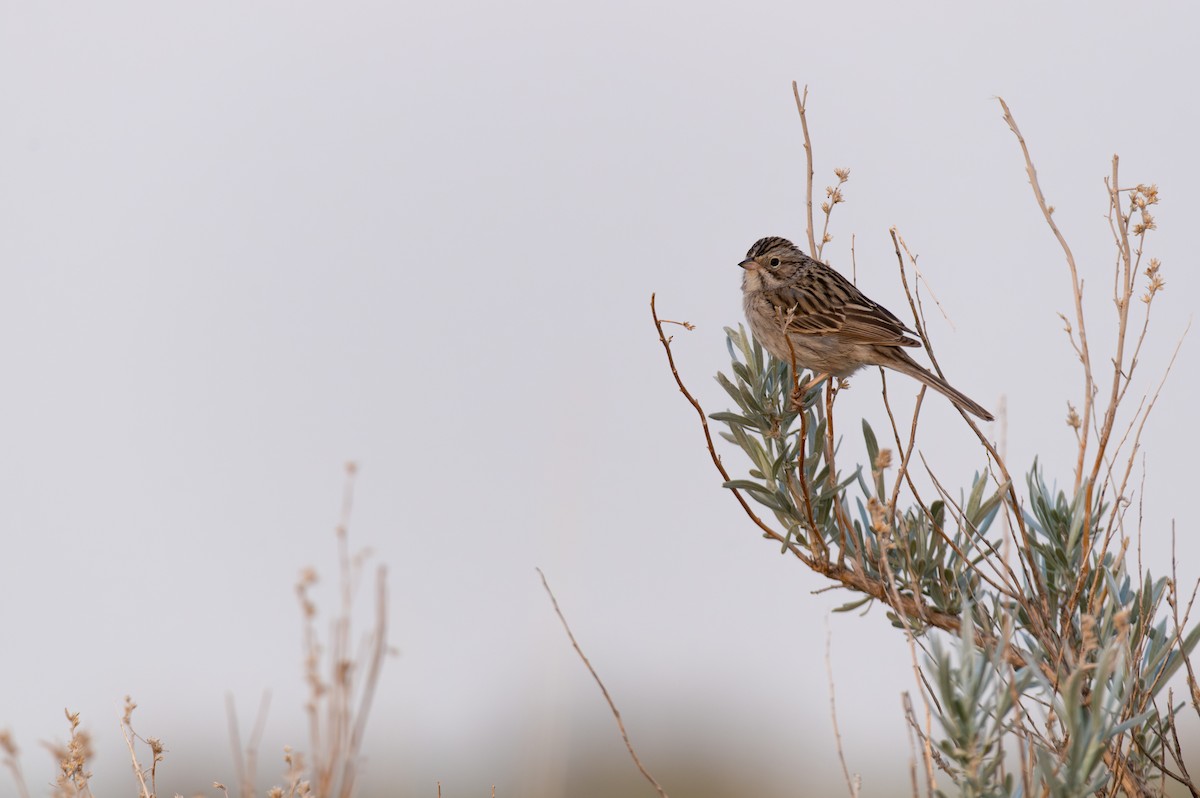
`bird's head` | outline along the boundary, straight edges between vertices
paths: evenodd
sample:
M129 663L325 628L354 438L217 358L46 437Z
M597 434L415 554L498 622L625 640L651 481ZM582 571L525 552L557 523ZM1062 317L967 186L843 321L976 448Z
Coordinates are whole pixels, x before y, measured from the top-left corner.
M767 288L787 281L796 275L804 261L805 255L790 241L784 238L771 236L759 239L748 251L744 260L738 264L745 270L744 285L751 288Z

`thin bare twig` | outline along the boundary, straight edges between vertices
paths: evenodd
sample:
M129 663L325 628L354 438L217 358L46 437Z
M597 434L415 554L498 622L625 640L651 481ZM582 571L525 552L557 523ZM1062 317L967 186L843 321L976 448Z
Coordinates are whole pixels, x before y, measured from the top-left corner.
M630 755L641 774L648 780L662 798L667 798L667 794L659 784L651 775L642 763L631 743L619 712L606 687L577 642L551 588L542 570L537 568L540 577L544 588L552 602L553 608L561 623L574 649L598 685L615 719L624 742Z
M135 748L135 740L142 739L133 729L131 720L133 710L137 707L130 697L126 696L119 726L131 758L131 765L139 786L138 798L154 798L156 793L153 783L153 776L157 763L160 759L160 749L155 741L147 741L151 746L152 764L150 769L152 782L148 784L146 780L146 770L139 762Z
M708 450L715 466L725 481L730 481L730 477L715 450L713 439L707 421L707 417L699 403L686 388L676 367L670 345L672 338L666 336L662 326L664 322L658 317L655 305L656 295L652 293L650 300L650 307L655 325L666 354L671 372L680 391L696 411L699 417ZM768 536L786 544L786 540L767 524L755 513L739 490L731 489L743 509L755 524ZM798 554L804 561L808 558Z
M835 685L831 660L831 644L832 637L828 617L826 617L826 637L825 658L830 700L830 711L837 752L848 791L851 798L858 798L859 792L859 778L851 776L845 759L837 716Z
M809 252L817 258L817 246L816 242L813 215L813 178L814 174L812 145L809 134L806 115L807 84L804 88L803 96L801 96L797 82L793 80L792 85L798 111L801 119L807 165L806 178L806 190L807 232L809 244Z
M855 235L851 234L851 245L850 249L851 253L852 269L852 282L857 286L857 271L855 247Z
M1082 303L1083 283L1079 277L1073 252L1053 219L1053 209L1045 200L1027 144L1009 108L1003 98L997 98L1004 112L1004 119L1018 140L1025 160L1027 175L1038 205L1064 253L1070 273L1079 337L1078 352L1085 372L1084 408L1081 437L1076 467L1075 490L1079 489L1083 476L1084 458L1088 443L1088 436L1093 410L1094 397L1093 390L1094 382Z
M931 797L935 795L936 779L934 772L934 765L945 768L933 747L932 740L921 728L916 717L910 694L906 691L902 695L902 702L905 718L910 729L915 732L922 745L922 761L926 784L927 795Z
M242 747L235 703L232 693L226 693L226 706L230 740L239 793L244 798L252 798L255 794L256 771L258 748L265 730L266 719L270 703L270 691L264 691L260 701L256 719L245 747Z
M20 764L19 750L9 730L0 730L0 748L4 753L3 763L9 770L13 778L19 798L29 798L29 793Z

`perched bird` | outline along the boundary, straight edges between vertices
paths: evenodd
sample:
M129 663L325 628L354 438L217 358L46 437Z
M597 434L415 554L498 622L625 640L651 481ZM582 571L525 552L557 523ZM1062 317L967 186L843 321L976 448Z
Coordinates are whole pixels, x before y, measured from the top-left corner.
M889 311L864 295L859 289L832 268L805 254L787 239L768 236L756 242L739 265L744 269L742 284L745 316L756 339L777 359L813 370L817 375L809 387L828 377L845 378L867 365L884 366L909 375L950 399L954 404L988 422L995 418L984 408L917 363L901 348L921 346L916 334Z

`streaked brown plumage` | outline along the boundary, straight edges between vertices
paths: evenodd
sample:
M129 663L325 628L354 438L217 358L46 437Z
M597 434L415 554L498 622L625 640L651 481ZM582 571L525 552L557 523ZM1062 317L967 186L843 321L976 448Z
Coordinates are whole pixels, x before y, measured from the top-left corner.
M946 396L959 407L987 421L994 419L988 411L913 360L902 348L921 346L916 334L885 308L871 300L835 270L805 254L788 240L776 236L757 240L742 261L744 308L751 330L762 345L777 358L812 370L818 374L845 378L866 365L885 366L908 375Z

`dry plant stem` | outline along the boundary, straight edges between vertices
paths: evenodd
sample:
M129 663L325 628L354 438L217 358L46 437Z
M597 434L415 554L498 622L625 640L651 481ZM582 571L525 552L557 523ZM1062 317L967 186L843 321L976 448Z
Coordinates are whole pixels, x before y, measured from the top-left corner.
M1118 268L1124 271L1118 295L1114 296L1118 318L1117 350L1113 361L1113 374L1109 401L1097 440L1097 452L1091 473L1088 498L1091 499L1091 489L1099 472L1115 420L1120 395L1129 306L1133 287L1132 264L1127 219L1121 210L1118 183L1119 156L1114 155L1112 161L1112 177L1109 186L1110 206L1115 216L1119 235L1117 243L1120 251L1120 263ZM1089 529L1085 524L1085 537ZM1089 517L1091 505L1089 500Z
M370 645L370 658L367 672L359 699L358 708L354 715L355 720L350 734L349 747L352 756L348 756L343 764L343 786L342 795L347 798L354 793L353 787L357 769L357 754L361 750L367 720L377 686L384 657L387 651L387 571L385 566L379 565L376 575L376 622Z
M662 326L663 322L658 318L655 305L655 294L651 294L650 306L653 319L668 360L669 367L679 389L698 414L709 453L722 478L727 482L731 479L715 450L706 415L698 401L694 398L684 385L676 367L670 345L672 338L666 336ZM736 489L730 489L743 509L754 523L764 532L765 536L773 538L786 545L787 541L761 519L753 510L741 492ZM797 552L798 557L807 562L808 558Z
M917 655L917 638L906 615L896 613L903 627L910 652L912 671L922 689L921 695L926 714L927 736L932 724L931 702L938 707L939 715L944 714L943 709L918 662ZM899 603L900 596L890 564L887 549L891 545L894 529L889 528L876 531L880 536L880 564L888 590L894 602ZM927 609L923 602L921 594L917 591L913 591L913 599L918 611L918 615L923 621L928 622Z
M1033 586L1042 603L1044 613L1050 611L1045 602L1045 590L1038 570L1027 562L1025 552L1033 550L1033 545L1025 525L1025 518L1021 511L1012 476L1004 459L972 418L960 408L955 408L970 427L1000 470L1005 482L1000 486L1007 495L1006 509L1014 517L1025 546L1016 548L1025 577ZM939 377L946 378L925 328L924 314L920 308L920 295L914 296L908 285L908 278L905 273L904 260L900 253L901 246L907 252L912 264L916 261L898 230L894 227L889 229L900 269L900 280L913 315L913 323L917 325L917 331L924 344L925 352Z
M930 509L925 503L911 478L909 463L915 442L915 433L920 411L923 404L924 386L918 393L915 405L909 443L907 449L902 441L888 395L885 369L880 368L882 398L897 449L902 455L902 462L897 474L892 496L889 503L889 523L895 524L895 507L901 482L907 483L911 493L924 514L932 523L935 519Z
M1043 611L1049 611L1045 601L1045 591L1038 571L1027 561L1025 552L1034 550L1022 514L1012 478L1002 457L971 417L958 408L960 414L975 433L1001 471L1004 481L999 486L1007 495L1006 509L1013 515L1025 546L1016 546L1025 579L1035 586L1037 594L1041 599ZM908 252L910 260L915 260L894 225L889 231L892 238L902 283L919 336L935 370L944 380L944 374L939 365L928 334L925 327L923 314L920 310L918 302L909 286L901 248Z
M1197 680L1192 664L1179 630L1189 621L1191 608L1200 585L1200 580L1196 584L1181 623L1178 605L1178 592L1175 524L1173 520L1171 540L1172 558L1171 557L1172 577L1169 587L1168 601L1172 609L1175 627L1176 644L1182 657L1186 670L1190 701L1198 716L1200 716L1200 684Z
M1105 747L1103 758L1107 768L1113 773L1115 781L1120 784L1120 788L1133 798L1152 798L1152 794L1141 776L1131 772L1126 764L1127 760L1125 754L1110 747Z
M856 254L855 251L855 235L851 234L851 246L850 246L852 265L852 281L856 286L857 282Z
M1166 718L1167 729L1162 729L1161 714L1156 701L1153 708L1160 713L1159 733L1163 741L1162 748L1170 754L1173 760L1180 769L1178 773L1170 769L1166 764L1164 756L1157 760L1152 757L1148 757L1162 772L1160 794L1166 795L1165 780L1168 776L1178 783L1186 787L1193 798L1198 798L1200 795L1186 768L1182 752L1174 713L1167 713ZM1173 690L1168 690L1168 706L1174 706ZM1167 745L1169 739L1173 745ZM1146 753L1139 745L1138 749Z
M1181 748L1180 739L1176 723L1175 713L1169 713L1168 715L1173 745L1171 749L1173 759L1176 763L1180 770L1179 774L1171 774L1176 781L1186 786L1193 798L1197 798L1200 794L1187 769ZM1168 701L1174 706L1173 690L1168 690ZM1168 772L1164 767L1164 774Z
M926 783L927 795L931 798L935 795L935 787L936 779L934 773L934 766L935 762L932 741L929 736L920 729L911 700L911 695L905 691L902 695L902 703L905 717L908 722L908 728L916 733L922 744L922 760Z
M16 789L19 798L29 798L29 792L20 766L19 751L9 731L0 731L0 747L5 753L3 763L10 772L12 776Z
M59 762L59 773L55 783L57 787L56 795L82 796L89 798L93 795L89 783L92 774L87 769L87 760L91 753L90 739L88 734L80 728L79 713L64 709L64 713L70 728L70 737L67 743L61 746L48 743L42 743Z
M1025 160L1027 175L1038 205L1064 253L1070 274L1079 334L1078 352L1084 369L1085 380L1084 391L1084 409L1081 436L1076 467L1075 490L1079 490L1082 482L1085 453L1088 445L1088 433L1092 417L1094 400L1093 387L1094 383L1082 303L1083 284L1079 277L1073 253L1055 222L1050 208L1043 195L1027 144L1006 102L1001 98L997 98L1003 110L1005 121L1018 140Z
M231 693L226 693L226 704L228 725L236 777L238 781L239 794L245 798L254 796L259 745L265 730L265 725L270 703L270 692L265 690L260 700L258 712L249 738L244 748L241 743L235 703Z
M919 285L924 284L940 313L952 330L957 329L949 315L933 290L932 285L920 270L917 257L912 254L902 236L899 236L900 244L908 257L913 269L917 286L916 291L918 304L920 303L919 290ZM922 308L922 323L924 318Z
M803 467L807 438L807 418L805 413L801 412L800 417L801 424L800 437L798 443L798 465L796 472L800 485L800 498L808 521L807 536L810 550L815 558L828 561L828 550L816 524L812 509L810 488ZM795 496L796 492L792 484L791 471L786 471L785 476L791 493Z
M1118 157L1114 154L1112 162L1112 177L1109 185L1110 209L1116 220L1118 231L1118 246L1120 253L1119 271L1123 268L1124 273L1120 283L1119 293L1114 296L1118 319L1117 350L1113 362L1113 374L1109 400L1102 423L1097 434L1097 450L1087 486L1082 548L1085 555L1079 580L1081 585L1090 565L1090 547L1091 516L1093 509L1093 493L1098 475L1106 453L1122 391L1121 386L1129 307L1133 289L1133 264L1130 249L1127 219L1121 210L1118 183ZM1074 607L1076 600L1074 595L1069 606ZM1084 335L1081 325L1081 340ZM1081 299L1077 292L1077 302Z
M1139 332L1130 361L1129 372L1125 375L1125 380L1118 397L1118 403L1122 400L1132 381L1132 374L1139 360L1140 353L1148 332L1148 327L1154 294L1149 292L1144 298L1145 310L1142 326ZM1139 271L1145 236L1148 230L1144 228L1138 238L1137 262L1133 271ZM1110 207L1110 224L1116 236L1116 227L1111 220L1115 212ZM1114 302L1119 300L1114 285ZM1130 292L1133 284L1129 284Z
M1128 247L1128 232L1115 190L1118 185L1116 171L1118 161L1114 160L1114 171L1110 189L1110 206L1120 229L1113 233L1122 255L1117 266L1125 265L1124 291L1115 296L1119 317L1118 354L1114 361L1114 391L1102 428L1097 429L1098 449L1086 490L1083 553L1083 559L1075 589L1060 618L1061 630L1065 632L1088 574L1092 550L1090 536L1094 506L1093 493L1100 466L1104 461L1105 451L1121 393L1122 357L1128 310L1128 298L1131 294L1131 254ZM1076 351L1084 368L1084 413L1079 430L1075 488L1077 493L1083 481L1083 468L1094 417L1095 382L1093 376L1082 305L1083 284L1079 278L1072 252L1055 223L1040 188L1027 146L1006 103L1001 98L1005 121L1018 139L1025 159L1027 172L1039 207L1065 254L1070 272L1080 339ZM1128 794L1138 796L1148 794L1147 786L1126 767L1124 754L1108 746L1104 753L1105 763L1116 778L1114 792L1117 784ZM1061 663L1067 648L1059 643L1057 660ZM1122 498L1118 495L1114 504L1114 510Z
M916 744L911 726L906 724L906 730L910 747L910 757L909 768L912 791L913 798L920 798L920 792L917 769L917 759ZM905 693L903 698L907 699L907 693Z
M1161 379L1144 410L1137 424L1125 469L1117 489L1118 495L1124 495L1140 443L1141 436L1146 422L1162 391L1166 381L1172 370L1183 342L1190 330L1190 320L1175 347ZM1109 521L1110 528L1116 516L1119 502L1115 502ZM1129 424L1131 430L1134 422L1138 420L1136 414ZM1118 449L1124 446L1124 438L1130 434L1128 429Z
M624 742L630 755L641 774L648 780L662 798L667 798L665 791L644 767L630 741L619 712L604 684L577 642L541 569L537 568L538 573L555 611L574 649L600 688L605 699L608 704L617 724Z
M835 462L835 436L833 414L832 410L836 378L830 377L826 387L825 397L826 415L825 421L826 425L826 462L828 469L828 476L827 480L834 497L832 509L841 533L841 539L838 551L838 565L843 566L852 530L841 503L838 499L836 489L838 478Z
M798 444L797 465L797 477L800 483L805 511L809 523L808 536L810 550L816 558L828 561L828 549L818 528L812 508L811 496L804 465L806 460L807 432L807 414L804 409L804 400L799 381L799 371L791 336L785 338L788 344L791 363L791 372L793 384L793 395L797 397L801 427ZM785 475L790 483L790 472ZM705 430L707 437L707 424ZM709 441L711 447L711 437Z
M145 772L138 760L134 745L134 737L136 737L128 723L128 713L123 716L120 728L130 754L132 767L134 773L139 785L138 798L154 798L155 793L147 783L145 777Z
M340 609L332 622L328 651L323 648L315 629L316 607L306 592L317 579L311 571L303 574L297 588L305 620L305 673L310 689L310 698L307 705L312 751L312 790L314 795L347 797L353 794L361 760L361 750L365 729L387 646L386 568L377 569L375 589L375 617L372 633L363 638L356 655L352 638L354 598L365 553L352 557L349 549L348 536L357 467L349 462L337 535ZM298 784L303 771L298 756L291 761L294 784ZM321 673L323 661L329 663L328 679Z
M1096 429L1097 449L1086 491L1086 512L1082 542L1083 560L1076 586L1064 610L1063 620L1064 628L1076 606L1088 575L1094 548L1091 539L1091 515L1096 505L1093 494L1102 465L1108 462L1108 446L1115 423L1116 412L1129 387L1148 325L1152 293L1147 295L1145 320L1127 372L1124 367L1129 310L1133 295L1135 277L1140 265L1147 228L1143 227L1138 235L1136 253L1131 250L1128 218L1122 210L1119 183L1119 158L1113 155L1111 178L1105 180L1109 195L1109 218L1118 252L1118 258L1114 276L1114 302L1117 312L1118 329L1116 354L1113 360L1113 377L1103 421ZM1109 519L1109 534L1096 558L1104 557L1117 526L1114 521L1123 517L1124 497L1144 426L1170 372L1182 341L1182 337L1148 406L1144 397L1117 446L1117 452L1121 451L1135 422L1137 429L1122 478L1118 484L1114 479L1110 462L1107 480L1116 493Z
M906 483L915 500L933 528L947 545L982 578L1003 594L1012 598L1018 598L1019 592L996 583L979 570L936 521L930 509L923 500L911 478L910 467L911 456L915 450L915 438L918 419L926 391L925 385L919 390L914 408L913 417L908 446L903 445L887 393L886 375L881 367L882 397L898 451L903 452L901 465L897 474L888 506L888 522L894 526L896 517L895 509L901 485ZM977 529L971 529L980 541L995 555L995 549ZM1005 560L1000 560L1011 576L1015 586L1017 577ZM935 486L943 496L947 498L945 492L935 480ZM1004 576L990 560L998 576L1003 580Z
M253 796L252 780L248 775L247 765L245 759L245 752L242 746L235 702L231 693L226 692L226 711L228 731L235 774L234 775L241 796Z
M810 252L817 258L817 246L816 242L813 215L813 178L814 174L812 146L807 123L806 113L807 85L804 89L802 98L797 82L793 80L792 85L796 103L802 126L807 165L806 178L806 206L807 232Z
M994 579L973 563L966 553L945 532L941 526L932 524L939 536L973 572L1001 595L1020 604L1028 612L1033 612L1034 608L1027 601L1021 591L1017 576L1008 563L1000 559L1001 555L995 548L978 530L967 522L963 508L943 486L922 454L922 463L936 490L946 506L952 509L957 517L962 520L975 536L977 542L982 544L992 556L986 560L999 580Z
M1032 774L1029 763L1035 755L1033 749L1033 720L1028 711L1021 702L1016 687L1016 674L1010 667L1008 682L1010 700L1015 708L1019 709L1024 718L1024 723L1012 724L1018 737L1017 748L1024 791L1023 795L1033 795ZM1005 633L1012 632L1006 624ZM1026 738L1022 742L1021 737Z
M889 520L894 526L896 514L896 507L901 486L907 478L915 497L916 493L909 477L909 465L915 449L915 440L921 408L926 391L926 387L922 385L916 397L910 428L910 433L907 446L902 446L893 418L892 424L896 439L897 446L902 454L901 462L888 503L888 512ZM886 376L881 366L880 371L883 387L883 393L886 405ZM891 410L888 405L887 410L891 418Z
M837 563L838 567L844 567L846 552L849 547L849 541L853 540L853 524L847 516L842 502L838 500L836 488L838 480L835 458L836 450L833 405L838 388L838 379L829 375L825 398L825 417L826 433L825 440L828 475L827 481L835 496L832 506L833 515L837 522L841 537ZM863 552L855 547L853 553L853 559L861 573L866 571L862 560ZM803 471L802 464L799 470Z
M823 261L823 246L832 239L828 232L829 225L831 218L833 207L842 202L840 188L848 181L848 173L836 173L839 180L835 186L826 188L829 198L822 206L824 215L822 235L814 256L817 260Z
M837 717L835 686L831 658L831 634L827 616L826 619L826 637L825 660L830 699L830 708L831 718L835 739L837 753L849 795L853 798L858 798L859 791L849 771L845 758Z

